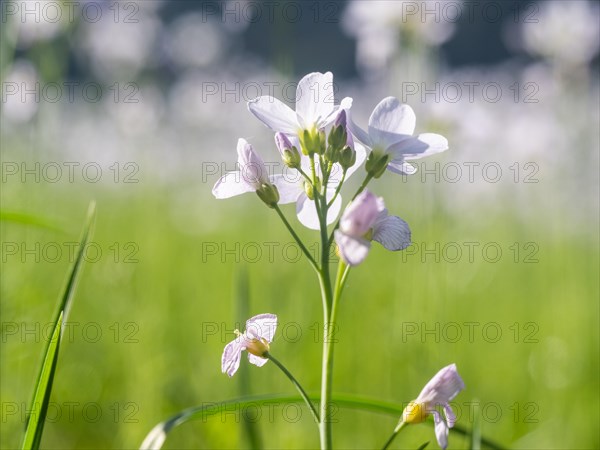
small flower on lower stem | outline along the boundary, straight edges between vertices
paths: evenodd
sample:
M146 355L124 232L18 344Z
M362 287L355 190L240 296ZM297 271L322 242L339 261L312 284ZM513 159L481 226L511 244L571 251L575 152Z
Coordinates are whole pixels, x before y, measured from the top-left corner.
M340 255L346 264L353 266L360 264L366 258L373 239L389 250L396 251L406 249L410 244L411 235L409 225L401 218L394 216L389 216L385 207L383 199L376 196L367 190L363 190L346 208L340 220L339 227L334 234Z
M430 413L434 418L436 438L441 448L446 449L448 442L448 438L449 428L453 427L457 418L448 403L465 387L464 383L457 371L456 365L452 364L442 369L428 382L419 395L416 400L409 403L403 412L402 421L409 424L422 423ZM437 408L442 406L446 420L443 419Z
M239 368L242 351L247 350L250 363L260 367L268 362L267 355L277 327L277 316L273 314L260 314L249 319L246 323L246 330L242 333L235 329L237 337L225 346L222 357L222 372L232 377Z
M250 192L256 192L261 199L268 205L272 207L278 203L280 199L278 188L282 183L283 175L273 175L269 176L267 169L262 159L259 154L255 152L251 144L241 137L238 141L237 147L239 170L226 173L217 182L212 191L213 195L218 199L224 199Z

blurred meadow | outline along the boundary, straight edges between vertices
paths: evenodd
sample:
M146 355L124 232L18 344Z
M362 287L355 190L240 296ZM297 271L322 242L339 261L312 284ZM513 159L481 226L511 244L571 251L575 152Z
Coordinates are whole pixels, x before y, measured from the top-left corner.
M214 200L211 187L224 172L235 169L237 137L247 138L268 162L279 160L271 132L247 111L246 102L258 95L273 95L293 106L296 81L310 71L333 71L337 98L353 97L353 119L364 127L373 108L384 96L393 95L415 108L418 132L431 131L447 136L451 150L422 162L415 176L387 176L371 184L373 192L386 197L387 208L411 224L413 246L396 254L375 246L364 264L352 270L340 308L333 390L406 405L438 369L455 361L467 387L453 402L460 424L470 428L478 410L483 435L507 448L599 448L599 151L600 147L599 8L598 1L478 2L458 1L232 2L164 1L1 2L0 69L2 80L1 145L1 425L0 448L18 448L50 324L90 200L97 201L96 226L65 332L41 448L136 449L153 426L184 408L254 394L296 394L291 385L271 363L260 369L242 360L241 373L230 379L219 370L222 349L249 316L266 312L278 314L280 324L271 349L312 394L319 392L322 332L319 283L275 214L251 194L224 201ZM232 409L181 426L170 434L164 448L318 448L318 436L306 407L280 404L243 411ZM335 448L381 448L398 417L341 409L335 413ZM417 425L403 431L392 448L438 447L431 425ZM316 252L317 233L301 228L290 205L283 210ZM469 448L469 439L451 431L450 448ZM348 200L360 176L344 191Z

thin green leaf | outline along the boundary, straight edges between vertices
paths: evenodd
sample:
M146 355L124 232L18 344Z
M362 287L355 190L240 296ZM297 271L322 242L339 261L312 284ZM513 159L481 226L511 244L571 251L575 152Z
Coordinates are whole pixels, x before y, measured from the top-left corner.
M0 221L7 222L12 222L35 227L46 229L57 232L63 233L67 232L63 228L59 227L56 223L49 219L42 217L25 213L16 212L10 211L0 210Z
M423 450L428 447L428 446L430 442L431 441L428 441L424 443L420 446L419 446L417 450Z
M469 448L472 450L480 450L482 441L481 432L481 416L479 408L479 402L475 400L473 403L475 405L474 414L470 437L470 441Z
M230 400L186 409L173 416L167 420L156 425L145 438L140 448L142 450L157 450L161 448L166 439L169 432L174 428L187 422L201 418L205 419L209 416L216 414L225 408L235 405L242 409L251 404L265 405L273 402L286 403L299 403L303 401L300 396L262 395ZM339 407L368 411L397 417L403 412L403 407L392 403L351 395L339 394L333 396L332 401ZM503 450L502 446L490 440L482 438L481 443L491 450ZM461 435L468 436L470 432L466 427L456 424L451 430ZM310 395L315 402L319 401L319 395Z
M46 346L42 363L35 387L33 397L22 446L23 449L38 449L40 445L55 373L57 364L64 323L66 322L74 294L77 282L84 260L83 255L91 237L93 223L95 215L95 203L92 202L88 210L87 220L82 232L77 255L71 267L59 299L59 303L54 321L52 337Z

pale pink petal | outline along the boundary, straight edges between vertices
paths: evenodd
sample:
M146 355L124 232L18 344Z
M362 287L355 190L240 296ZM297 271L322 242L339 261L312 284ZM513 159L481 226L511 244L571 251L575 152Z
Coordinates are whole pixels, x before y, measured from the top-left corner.
M458 373L455 363L441 369L425 386L417 398L417 402L421 402L434 405L442 405L451 401L459 392L465 388L464 382Z
M290 135L298 133L299 126L295 112L281 101L271 96L262 96L248 102L248 109L253 114L268 127L275 131L280 131Z
M418 159L448 150L448 140L439 134L429 133L425 133L417 136L408 138L392 146L388 151L391 154L396 158L403 158L409 160L413 160Z
M221 177L214 186L212 192L216 199L224 199L250 192L255 192L256 189L245 181L242 176L241 172L236 171L234 172L230 172Z
M452 409L449 404L444 404L443 406L445 415L447 420L448 427L451 428L453 427L456 421L456 417Z
M381 212L373 228L373 239L381 244L387 249L393 251L398 251L407 248L411 243L411 232L407 222L396 216L388 216L387 211Z
M236 338L225 346L222 356L222 372L227 374L231 378L239 368L241 356L241 352L244 348L244 347L240 340Z
M417 168L409 163L401 159L395 159L390 162L387 167L387 170L391 171L391 172L403 175L412 175L417 172Z
M405 139L413 134L416 122L416 117L411 107L401 103L396 97L387 97L380 102L375 108L370 117L368 129L370 138L374 145L386 150L393 145Z
M384 208L382 200L367 190L365 190L355 198L345 209L340 220L340 229L343 233L354 237L359 238L366 234L373 226L379 214Z
M259 357L248 352L248 356L249 362L259 367L261 367L267 363L269 358L265 358Z
M444 450L448 447L448 437L449 431L448 427L446 423L442 418L438 411L430 411L434 418L435 430L436 438L440 447Z
M368 240L361 238L355 238L347 235L339 230L335 230L334 237L339 250L339 254L346 264L351 266L355 266L363 262L368 254L371 244Z
M287 204L296 202L300 194L304 191L300 175L295 171L289 171L283 174L277 174L270 177L270 182L277 187L279 194L279 204Z
M253 186L257 189L261 187L262 184L268 182L268 171L260 155L254 151L253 146L244 139L240 138L237 145L238 160L242 177L247 183Z
M303 77L298 84L296 92L296 113L302 118L305 127L312 127L328 117L334 110L334 95L333 76L331 72L322 73L314 72Z
M246 325L246 332L248 336L259 340L264 338L268 343L272 342L277 326L277 315L266 313L264 314L257 315L247 320Z

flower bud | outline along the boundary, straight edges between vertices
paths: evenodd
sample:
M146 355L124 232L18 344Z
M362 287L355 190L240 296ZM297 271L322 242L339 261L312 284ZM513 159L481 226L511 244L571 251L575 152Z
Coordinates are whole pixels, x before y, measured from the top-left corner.
M265 204L271 208L274 208L277 204L280 198L277 187L271 184L264 183L260 188L255 191L259 197Z
M345 171L351 167L356 163L356 151L351 147L347 145L340 151L339 156L339 162L343 170Z
M320 131L313 127L311 130L302 130L299 134L299 138L301 145L301 149L304 155L310 156L316 153L321 155L325 153L326 145L326 139L324 130L320 130Z
M334 123L334 127L341 127L346 128L347 120L347 116L346 111L345 109L341 109L336 118Z
M316 181L316 186L314 186L310 183L306 181L304 183L304 189L307 196L310 200L314 200L315 196L315 188L319 193L321 186L321 182L319 178L317 176Z
M275 142L278 149L281 154L283 161L287 167L294 168L300 168L300 155L297 149L285 134L278 131L275 135Z
M369 155L365 164L366 171L374 178L379 178L385 171L389 162L390 156L387 154L382 154L373 150Z

